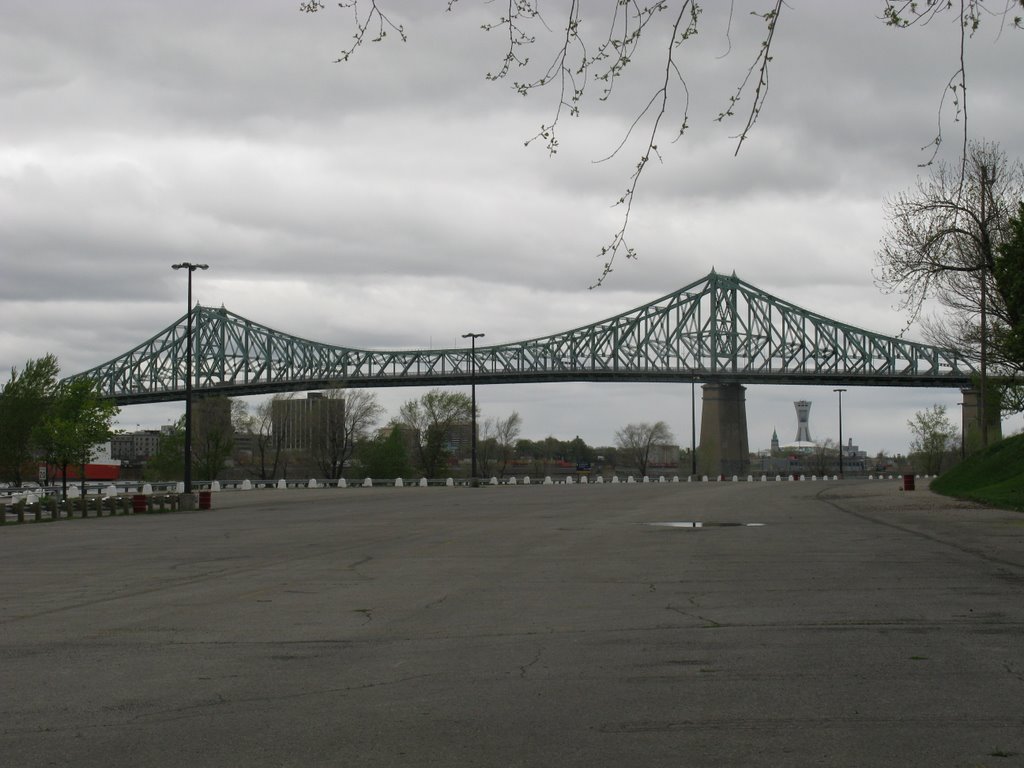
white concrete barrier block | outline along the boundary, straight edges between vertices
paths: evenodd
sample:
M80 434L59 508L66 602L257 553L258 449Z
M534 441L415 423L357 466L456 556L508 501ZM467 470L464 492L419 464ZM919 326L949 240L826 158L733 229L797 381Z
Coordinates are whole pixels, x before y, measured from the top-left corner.
M672 482L675 483L679 483L680 481L679 477L678 475L674 475L672 479Z
M818 479L816 475L812 475L811 477L811 481L814 482Z
M620 478L616 475L615 474L612 478L611 483L616 484L620 483Z
M508 485L513 485L511 486L517 485L517 481L515 476L510 476L507 482Z
M648 483L651 481L650 480L649 476L645 475L644 475L642 479L642 482L644 483Z
M753 477L752 475L748 475L746 479L747 482L753 482Z
M454 486L454 482L453 478L449 477L448 479L447 477L445 483L446 487L452 487Z
M362 483L362 487L369 488L369 487L373 487L373 482L372 478L368 477L366 477Z
M152 485L149 483L144 483L142 490L143 495L152 495L153 491Z
M218 480L214 480L211 484L211 489L210 487L211 492L217 492L222 491L221 484Z
M394 487L404 487L404 482L403 478L399 477L397 477L394 481Z
M802 473L799 477L799 481L802 482L803 482L806 480L806 476L803 474Z
M687 478L687 483L692 482L693 479L692 476L688 475Z
M25 496L25 500L27 504L34 504L38 502L38 496L34 493L30 492Z
M104 495L109 498L117 495L117 487L113 485L109 485L104 488Z
M81 494L80 489L78 485L71 485L68 487L67 494L68 498L75 499L80 498Z
M545 477L542 484L545 485L553 485L553 482L551 477L549 476L545 476Z
M733 475L731 479L731 481L735 483L736 482L738 481L738 477L737 475Z
M283 490L287 488L287 484L286 479L283 478L279 479L276 485L277 488Z
M659 483L663 483L667 481L666 480L665 476L661 475L663 476L659 476L658 481Z
M627 485L628 484L635 483L635 479L633 475L629 475L626 480Z
M318 486L317 482L315 478L311 478L308 482L307 484L307 488L314 489L318 487Z
M180 493L184 493L184 482L179 480L176 484L176 492L180 494Z
M523 483L525 485L530 485L531 483L531 478L527 475L528 476L524 476Z
M428 487L428 481L426 477L421 477L418 482L418 486L421 487Z
M343 478L339 478L337 482L337 487L340 488L347 488L347 481Z
M566 476L563 484L570 485L574 484L574 481L573 476L569 475L570 476Z
M778 473L775 477L775 481L777 482L781 481L781 477Z
M583 475L579 478L579 482L582 486L582 484L588 484L589 482L588 476L584 475Z
M701 480L701 482L705 482L704 483L708 482L709 479L707 475L702 475Z
M496 476L492 476L489 481L489 485L496 486L498 485L498 481Z
M595 483L599 484L603 484L605 482L604 477L603 475L598 475L595 480Z

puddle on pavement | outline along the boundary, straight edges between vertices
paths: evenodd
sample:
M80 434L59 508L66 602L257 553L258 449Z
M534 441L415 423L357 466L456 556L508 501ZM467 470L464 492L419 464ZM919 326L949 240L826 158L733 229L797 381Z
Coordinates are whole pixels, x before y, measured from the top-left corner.
M764 523L715 522L689 521L677 521L675 522L652 522L647 524L651 526L663 527L680 528L728 527L764 527Z

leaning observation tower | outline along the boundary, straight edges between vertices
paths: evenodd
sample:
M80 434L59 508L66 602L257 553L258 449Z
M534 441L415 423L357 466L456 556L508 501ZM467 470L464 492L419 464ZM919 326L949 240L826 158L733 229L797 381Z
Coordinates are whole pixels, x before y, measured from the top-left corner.
M813 442L809 430L809 414L811 406L811 401L795 401L794 404L798 419L798 428L796 438L796 443L809 443Z

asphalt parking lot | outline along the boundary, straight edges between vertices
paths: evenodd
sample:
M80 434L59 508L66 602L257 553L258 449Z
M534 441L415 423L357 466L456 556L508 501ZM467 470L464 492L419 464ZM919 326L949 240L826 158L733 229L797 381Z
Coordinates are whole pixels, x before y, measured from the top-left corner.
M257 491L215 494L213 511L64 521L0 528L0 763L22 766L1024 766L1024 515L946 500L925 490L902 492L895 481L723 483Z

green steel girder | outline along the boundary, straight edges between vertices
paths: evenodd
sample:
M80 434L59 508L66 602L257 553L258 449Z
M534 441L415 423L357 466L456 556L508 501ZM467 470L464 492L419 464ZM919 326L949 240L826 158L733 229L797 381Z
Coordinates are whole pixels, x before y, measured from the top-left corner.
M468 349L385 351L332 346L281 333L220 308L194 307L194 392L240 395L334 387L408 386L466 384L474 376L477 383L517 383L551 381L723 381L751 383L966 387L975 369L955 351L876 334L823 317L768 294L736 277L711 272L708 276L644 306L587 326L526 341L476 348L475 364ZM182 399L185 391L186 315L174 324L122 356L77 375L98 381L102 391L122 404Z

